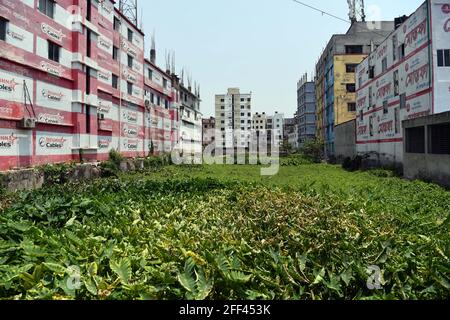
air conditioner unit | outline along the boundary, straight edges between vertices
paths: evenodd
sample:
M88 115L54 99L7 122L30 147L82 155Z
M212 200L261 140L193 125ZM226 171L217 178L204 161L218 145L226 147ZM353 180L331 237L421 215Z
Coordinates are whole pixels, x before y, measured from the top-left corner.
M98 120L103 121L101 120L105 120L105 115L101 113L98 113Z
M26 117L22 119L19 124L21 128L26 129L32 129L36 128L36 119L27 117Z

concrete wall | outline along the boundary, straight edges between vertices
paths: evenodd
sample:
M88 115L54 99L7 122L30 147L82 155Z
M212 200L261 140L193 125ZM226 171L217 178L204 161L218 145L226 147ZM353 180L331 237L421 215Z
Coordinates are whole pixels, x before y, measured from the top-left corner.
M421 154L406 152L406 143L404 149L404 177L408 179L421 179L438 183L447 187L450 187L450 154L431 154L430 152L431 138L429 132L430 125L445 124L450 123L450 112L446 112L430 116L409 120L403 122L404 135L407 140L406 129L418 127L425 127L425 153Z
M335 129L335 139L336 153L336 157L341 160L348 157L352 158L356 156L356 123L354 119L350 121L346 122L336 126Z

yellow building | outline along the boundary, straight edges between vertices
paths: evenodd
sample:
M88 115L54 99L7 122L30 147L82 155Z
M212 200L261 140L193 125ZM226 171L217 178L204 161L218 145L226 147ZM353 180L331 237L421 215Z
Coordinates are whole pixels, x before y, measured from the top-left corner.
M336 55L334 58L334 125L336 126L354 119L356 118L356 95L355 90L356 86L355 67L367 57L367 55Z

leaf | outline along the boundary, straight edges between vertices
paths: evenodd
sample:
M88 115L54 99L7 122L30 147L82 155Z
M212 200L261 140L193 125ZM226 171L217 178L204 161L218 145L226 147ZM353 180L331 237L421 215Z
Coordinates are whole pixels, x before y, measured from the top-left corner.
M65 274L67 270L66 267L63 266L55 263L48 263L44 262L43 265L48 269L56 274L60 275L64 275Z
M131 263L129 259L127 258L122 258L121 260L115 261L111 260L110 263L110 267L112 271L116 273L119 277L123 285L124 284L128 284L131 277L131 271L132 273L131 267Z
M348 286L353 278L353 273L351 269L350 268L348 269L342 273L341 274L340 276L343 282Z
M179 283L189 292L194 293L196 289L196 282L191 273L187 273L186 271L178 275L178 277L177 278Z
M92 279L91 277L85 277L83 280L84 284L86 288L92 295L97 296L98 294L98 292L97 287L95 283Z
M94 262L90 264L88 268L89 275L93 276L97 275L98 270L98 266L96 262Z
M198 273L196 270L197 282L197 289L196 300L202 300L206 299L209 295L213 287L212 282L206 278L203 270L199 270Z
M77 216L75 215L70 219L69 219L65 225L65 227L69 227L73 225L77 218Z
M325 272L325 268L322 268L320 272L318 272L313 283L314 284L318 284L323 282L324 280Z

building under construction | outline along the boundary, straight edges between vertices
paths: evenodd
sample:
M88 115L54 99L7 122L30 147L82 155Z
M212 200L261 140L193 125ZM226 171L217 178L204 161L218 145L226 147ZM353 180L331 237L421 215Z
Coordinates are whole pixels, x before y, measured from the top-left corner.
M0 0L0 170L51 163L74 161L97 161L107 159L110 150L115 149L128 157L139 157L154 153L169 152L180 143L180 94L182 86L174 70L163 71L156 66L154 45L150 59L145 59L144 48L145 37L137 22L136 1L131 1L93 0L80 1L70 0L30 0L12 1ZM197 111L201 120L198 92L190 92L197 105Z

